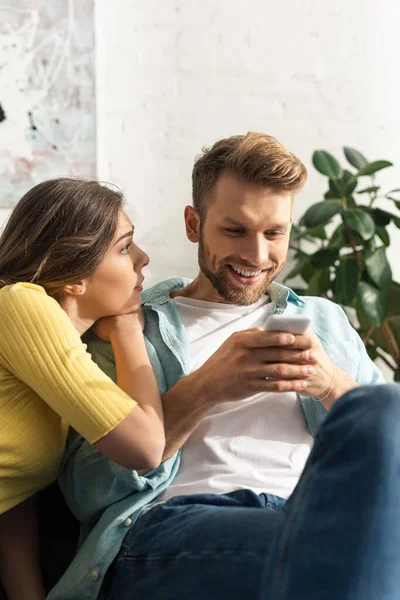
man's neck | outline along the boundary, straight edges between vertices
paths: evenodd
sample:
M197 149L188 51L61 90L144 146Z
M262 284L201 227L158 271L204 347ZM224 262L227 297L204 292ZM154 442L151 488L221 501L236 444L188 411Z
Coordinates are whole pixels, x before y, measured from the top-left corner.
M183 288L175 291L170 294L171 298L178 296L199 300L218 303L231 304L223 299L214 288L208 278L207 279L201 271L194 280L190 284Z

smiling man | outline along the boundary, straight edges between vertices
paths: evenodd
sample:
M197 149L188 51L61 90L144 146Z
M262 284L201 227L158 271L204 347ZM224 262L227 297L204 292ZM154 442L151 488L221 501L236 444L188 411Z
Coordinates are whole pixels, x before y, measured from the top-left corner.
M210 301L228 303L238 305L251 305L266 293L268 286L283 268L287 256L292 216L293 195L289 192L271 189L257 183L247 181L230 170L226 170L221 173L213 187L207 193L201 189L196 195L194 207L188 206L185 210L186 229L189 240L199 244L198 255L200 272L197 278L185 291L188 296ZM300 172L298 186L306 173Z
M81 548L67 573L49 596L49 600L109 598L167 600L239 599L308 600L393 600L398 597L398 570L400 563L399 464L400 391L395 385L367 386L384 381L340 307L322 298L301 297L274 281L286 262L291 227L293 198L306 182L305 165L270 135L252 133L220 140L196 160L193 171L193 205L185 208L186 233L199 250L199 275L192 281L179 278L162 282L143 294L147 348L163 397L166 446L163 465L144 476L124 469L101 456L77 435L70 447L59 480L70 506L83 523ZM299 335L263 330L268 315L282 314L311 317L310 333ZM115 364L110 345L93 336L87 341L95 361L115 379Z

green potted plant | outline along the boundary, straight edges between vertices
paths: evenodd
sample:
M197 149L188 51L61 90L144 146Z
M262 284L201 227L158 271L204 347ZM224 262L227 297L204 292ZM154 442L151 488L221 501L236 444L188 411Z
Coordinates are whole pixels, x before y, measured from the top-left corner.
M386 256L386 249L390 244L388 226L391 222L400 229L400 188L383 193L375 178L377 172L392 166L391 162L384 160L370 162L357 150L345 146L344 154L350 168L343 168L336 158L324 150L317 150L313 155L313 165L319 172L327 177L328 188L322 201L308 208L297 225L293 226L290 243L295 265L286 277L284 282L300 277L304 285L296 290L303 294L325 297L341 305L362 338L372 359L381 358L394 373L394 380L400 381L400 284L393 281L391 268Z

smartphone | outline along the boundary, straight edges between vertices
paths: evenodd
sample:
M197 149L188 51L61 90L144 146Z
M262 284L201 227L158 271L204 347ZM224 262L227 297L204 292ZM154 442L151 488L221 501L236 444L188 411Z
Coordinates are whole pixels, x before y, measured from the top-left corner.
M307 316L297 315L290 315L286 316L282 314L276 315L275 314L268 317L264 328L268 331L278 331L295 334L302 334L306 333L311 323L311 318Z

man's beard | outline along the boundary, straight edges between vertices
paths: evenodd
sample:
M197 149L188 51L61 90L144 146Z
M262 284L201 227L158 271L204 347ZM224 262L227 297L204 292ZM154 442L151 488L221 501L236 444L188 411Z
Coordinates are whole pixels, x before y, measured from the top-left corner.
M229 265L229 260L225 265L221 265L216 271L211 269L212 259L207 245L201 237L199 242L198 253L198 259L200 270L209 280L219 295L225 302L241 306L251 305L261 298L266 292L270 284L283 267L283 265L279 268L275 265L269 268L264 271L264 278L257 284L250 286L237 282L235 286L228 273ZM241 268L247 268L243 264ZM236 262L232 260L232 263Z

